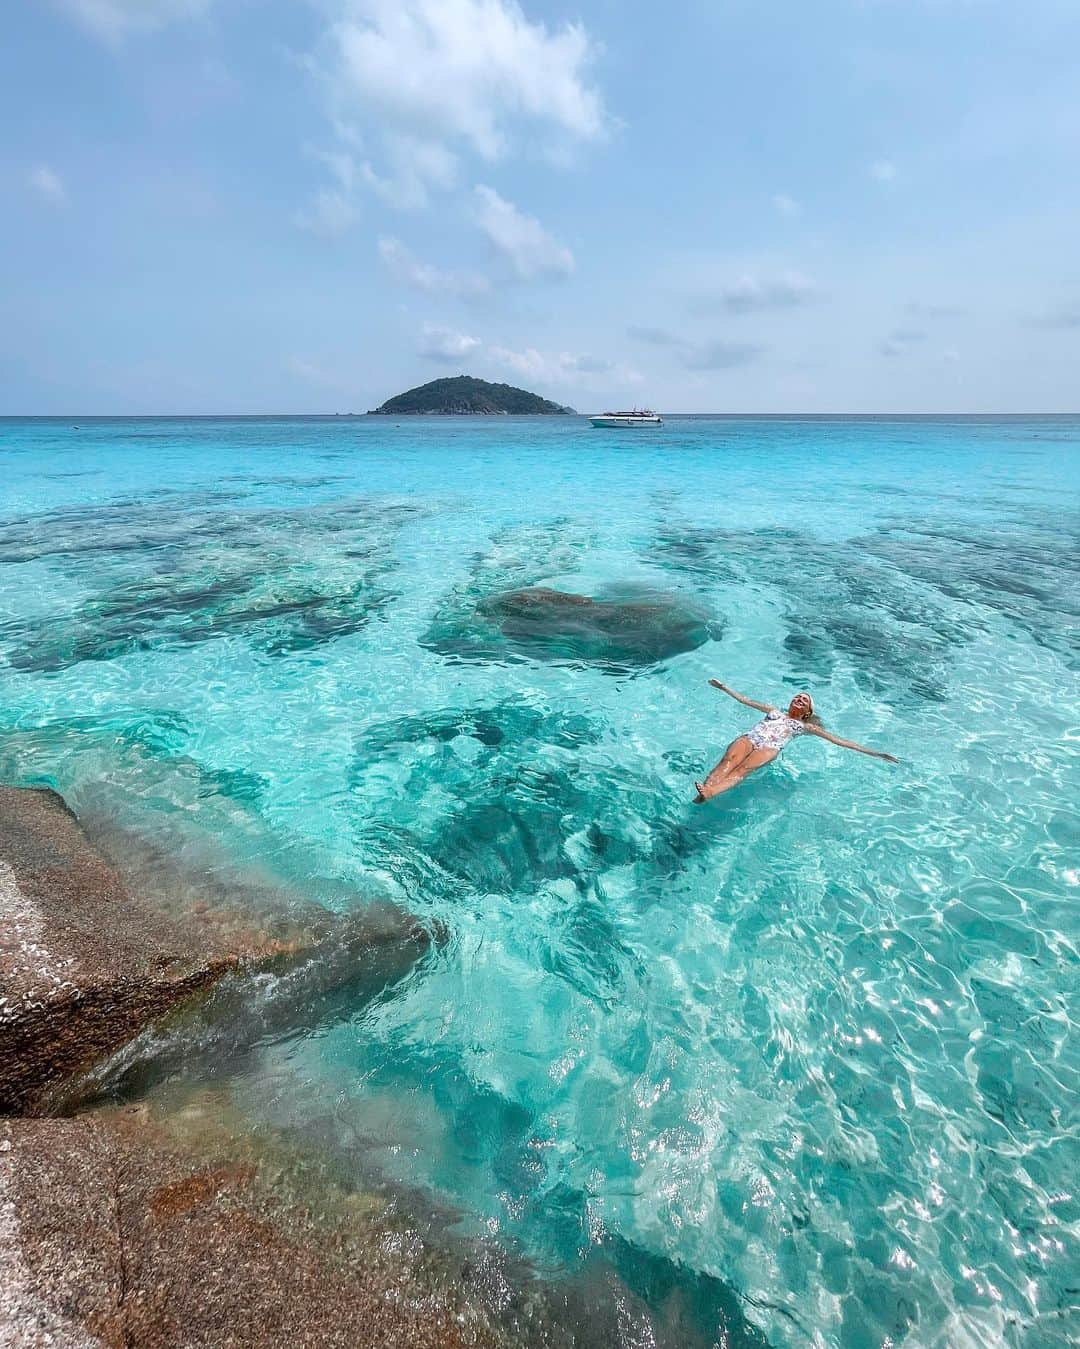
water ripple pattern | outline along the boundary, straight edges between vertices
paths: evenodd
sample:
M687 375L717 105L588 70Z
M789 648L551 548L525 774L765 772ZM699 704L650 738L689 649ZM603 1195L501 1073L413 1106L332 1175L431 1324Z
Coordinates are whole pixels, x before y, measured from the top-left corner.
M254 1127L274 1127L440 1204L458 1230L502 1244L554 1285L602 1265L633 1296L614 1323L621 1343L880 1346L1064 1348L1078 1332L1080 1126L1077 1015L1080 872L1077 819L1080 419L671 419L661 433L595 433L580 419L377 419L0 421L0 779L59 788L83 818L148 841L176 867L304 895L341 910L391 898L441 934L421 962L376 997L344 998L231 1056L229 1089ZM706 686L710 675L769 700L809 687L827 726L902 756L897 768L804 738L738 790L703 809L691 806L692 783L753 717ZM191 1044L184 1072L209 1076L213 1055Z

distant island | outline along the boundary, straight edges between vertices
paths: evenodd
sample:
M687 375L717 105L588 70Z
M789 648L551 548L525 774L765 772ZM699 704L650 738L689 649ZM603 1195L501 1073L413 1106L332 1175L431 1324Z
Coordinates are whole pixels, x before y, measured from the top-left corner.
M574 409L554 403L528 391L501 383L491 383L468 375L438 379L395 396L377 408L370 411L368 415L537 415L574 415Z

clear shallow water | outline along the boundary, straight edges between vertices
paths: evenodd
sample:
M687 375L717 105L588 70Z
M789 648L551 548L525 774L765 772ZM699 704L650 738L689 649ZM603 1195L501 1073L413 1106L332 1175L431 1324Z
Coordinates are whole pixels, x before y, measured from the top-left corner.
M1076 1331L1080 1153L1076 1016L1080 852L1076 849L1078 419L674 420L658 435L592 432L578 420L378 420L0 422L0 778L56 785L81 815L141 834L191 872L271 883L346 911L388 896L429 922L442 940L393 987L254 1043L227 1066L233 1095L251 1115L452 1208L461 1231L512 1245L552 1280L604 1260L653 1308L619 1320L624 1344L714 1342L722 1317L735 1344L1065 1345ZM754 717L706 687L713 674L761 699L809 686L829 727L903 756L899 769L805 740L720 803L692 808L692 781ZM535 586L598 598L597 608L519 598ZM220 1074L193 1050L191 1075Z

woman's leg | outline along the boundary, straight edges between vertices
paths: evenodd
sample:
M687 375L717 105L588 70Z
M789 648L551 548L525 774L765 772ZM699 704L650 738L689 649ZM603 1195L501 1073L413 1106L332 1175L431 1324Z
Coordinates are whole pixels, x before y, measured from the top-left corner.
M753 744L747 736L743 735L734 740L727 748L721 760L710 772L703 782L694 783L698 791L697 803L701 803L716 794L718 787L755 748Z
M774 760L780 751L775 749L754 747L745 737L740 737L748 745L748 752L732 757L726 770L723 766L729 757L726 753L724 758L702 783L696 784L699 793L694 802L701 803L729 790L745 779L748 774ZM734 742L729 751L735 748L738 742Z

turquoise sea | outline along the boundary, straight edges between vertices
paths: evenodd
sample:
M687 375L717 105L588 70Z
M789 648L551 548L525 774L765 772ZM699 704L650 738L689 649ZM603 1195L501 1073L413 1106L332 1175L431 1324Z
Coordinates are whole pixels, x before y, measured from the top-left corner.
M490 1251L489 1296L511 1303L514 1277L559 1290L533 1344L1065 1347L1080 1328L1078 685L1080 418L671 418L661 432L593 432L581 418L0 420L0 780L55 786L101 838L142 839L144 859L239 902L268 892L349 912L388 898L417 916L436 937L425 956L385 988L305 1006L303 985L272 1027L222 1051L210 1024L178 1048L143 1040L117 1071L127 1093L200 1080L224 1083L252 1128L286 1136L441 1217L445 1233ZM728 797L695 808L692 783L756 716L707 687L711 675L770 702L809 687L828 728L902 757L898 767L804 739Z

